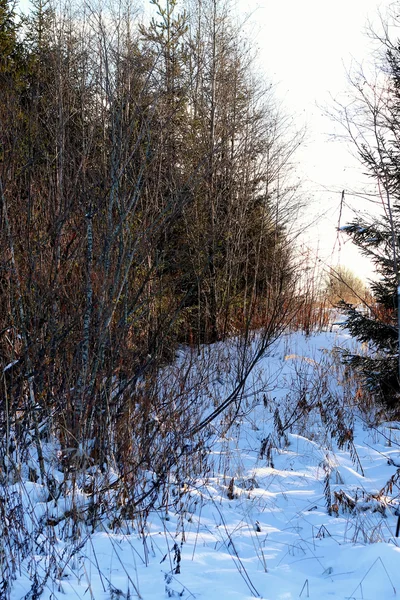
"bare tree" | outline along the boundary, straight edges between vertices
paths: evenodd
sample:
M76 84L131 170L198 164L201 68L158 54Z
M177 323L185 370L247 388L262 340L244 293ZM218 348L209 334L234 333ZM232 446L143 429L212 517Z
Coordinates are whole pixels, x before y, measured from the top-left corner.
M228 9L213 1L197 5L193 14L178 13L177 4L158 5L158 14L149 24L139 26L129 7L56 11L39 4L32 18L28 44L29 68L0 103L1 126L5 149L0 158L2 217L1 248L4 261L0 292L6 310L1 314L2 351L9 367L3 377L8 402L2 413L1 426L8 444L12 436L20 436L9 460L21 461L34 431L40 474L56 498L69 480L73 486L90 465L97 474L114 467L115 481L93 476L85 492L91 500L93 523L101 511L96 499L105 489L121 491L114 498L122 514L144 513L158 502L168 503L169 478L190 478L206 465L205 439L213 433L214 420L227 410L227 427L239 410L250 374L298 309L293 300L296 277L287 227L294 188L286 178L299 137L288 134L287 123L275 106L272 91L252 74L252 55L229 18ZM236 336L229 367L234 376L229 392L213 406L206 392L218 368L218 358L200 344ZM65 472L63 485L51 478L41 448L44 438L56 440L61 450L56 468ZM187 349L177 360L177 347L184 341Z

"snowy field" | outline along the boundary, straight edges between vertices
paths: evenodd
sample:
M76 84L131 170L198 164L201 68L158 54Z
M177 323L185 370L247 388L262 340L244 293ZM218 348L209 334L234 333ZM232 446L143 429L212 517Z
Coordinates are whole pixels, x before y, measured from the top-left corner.
M152 511L145 522L138 519L116 525L109 519L89 532L83 522L73 540L61 535L64 522L56 523L63 504L46 501L42 487L29 481L14 486L15 496L22 499L26 519L47 519L46 535L34 541L34 553L25 556L10 596L16 600L24 598L50 600L142 598L146 600L169 598L216 600L246 600L253 597L274 600L309 598L316 600L345 599L376 600L394 598L400 590L400 538L396 538L396 503L399 495L400 451L400 424L386 421L372 409L359 408L357 386L346 378L330 352L333 347L353 344L347 335L335 331L306 337L298 332L281 338L260 363L252 385L258 388L252 395L249 388L227 434L219 437L217 427L209 451L208 472L205 478L171 493L179 495L179 511ZM48 577L43 589L32 580L33 573L58 573Z

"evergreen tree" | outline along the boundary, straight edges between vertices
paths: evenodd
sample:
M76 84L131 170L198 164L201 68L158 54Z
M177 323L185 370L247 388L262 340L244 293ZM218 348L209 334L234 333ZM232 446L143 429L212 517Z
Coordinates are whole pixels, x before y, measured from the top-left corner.
M0 73L3 77L4 74L12 71L16 68L21 50L21 46L19 44L17 39L18 25L16 21L16 17L13 4L8 0L0 0Z
M359 216L351 223L342 228L364 255L371 260L380 278L370 284L375 301L363 310L345 302L340 303L347 316L345 327L360 341L368 344L369 355L345 353L344 360L359 372L367 390L371 392L378 401L387 406L396 408L400 397L397 294L400 281L400 176L400 43L393 44L387 38L385 42L384 68L372 86L362 74L354 84L358 101L353 103L354 113L350 113L349 106L343 109L346 126L364 167L375 187L378 203L382 208L380 216ZM378 91L378 81L381 86Z
M360 308L342 300L339 305L345 312L347 318L344 325L359 342L368 344L369 354L344 352L344 360L360 374L367 390L372 393L377 400L387 406L392 407L396 405L400 389L398 374L398 340L397 317L397 279L395 258L393 253L391 228L386 217L371 223L359 220L352 223L344 228L346 232L364 255L372 259L377 272L382 277L377 281L371 282L371 287L374 297L374 303L367 307ZM399 208L396 204L394 213L398 227L400 220Z

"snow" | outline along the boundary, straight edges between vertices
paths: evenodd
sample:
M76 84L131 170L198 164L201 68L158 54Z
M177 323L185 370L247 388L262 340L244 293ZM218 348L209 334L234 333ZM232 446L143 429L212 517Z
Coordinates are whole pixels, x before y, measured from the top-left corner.
M47 579L40 599L54 600L142 598L146 600L169 598L220 600L246 600L257 597L267 600L289 600L301 597L322 600L351 598L373 600L394 598L400 586L400 546L396 535L398 492L397 476L400 462L400 425L388 420L378 425L374 410L365 411L355 405L356 389L345 378L330 351L334 346L351 347L354 343L348 334L333 331L306 336L296 332L278 340L259 366L255 380L268 382L268 394L251 394L251 386L245 391L243 405L228 433L214 438L210 448L209 472L187 489L182 490L177 509L166 512L162 509L151 512L146 521L139 519L116 524L112 514L93 530L82 521L75 532L69 531L66 520L57 521L69 507L68 498L49 501L41 485L25 480L15 483L9 494L23 505L26 526L34 530L37 523L48 521L40 537L33 540L30 552L23 559L11 592L11 600L21 600L31 589L34 570L43 574L55 565L57 575ZM341 430L342 440L332 432L336 424L328 413L336 410L338 424L341 418L349 430ZM87 499L83 491L76 500L83 511L88 509ZM227 385L223 376L212 384L222 393ZM392 488L381 491L394 476ZM303 415L301 401L309 403ZM47 448L47 455L57 451L53 448ZM277 426L278 412L282 427ZM285 423L292 425L283 431Z
M338 231L342 231L345 232L351 230L356 231L359 233L365 233L366 229L365 227L359 226L355 224L348 224L350 225L345 225L338 227Z
M20 361L18 359L9 363L3 368L3 372L5 372L11 368Z

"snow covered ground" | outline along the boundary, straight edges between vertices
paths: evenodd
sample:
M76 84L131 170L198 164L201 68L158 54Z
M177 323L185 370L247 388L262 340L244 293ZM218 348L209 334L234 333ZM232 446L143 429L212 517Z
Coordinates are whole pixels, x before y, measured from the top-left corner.
M47 526L47 534L34 541L32 553L25 556L12 588L11 599L20 600L29 592L29 597L50 600L142 598L146 600L169 598L220 600L245 600L255 597L271 600L286 600L298 598L376 600L394 598L400 587L400 538L395 537L397 521L395 510L399 492L397 476L400 472L400 424L386 422L377 426L376 411L357 408L357 386L347 379L330 353L333 346L345 346L354 343L345 333L329 332L306 337L299 332L280 339L258 366L257 377L267 382L267 391L246 397L228 433L218 437L218 427L209 454L209 469L206 477L192 485L170 492L179 495L178 509L167 513L163 510L150 513L145 523L138 519L117 525L106 519L95 531L86 531L84 522L69 540L61 537L62 522ZM26 482L15 486L15 495L21 498L26 512L40 521L50 510L40 485ZM39 580L35 591L34 574L47 572L59 575L49 576L42 591Z

